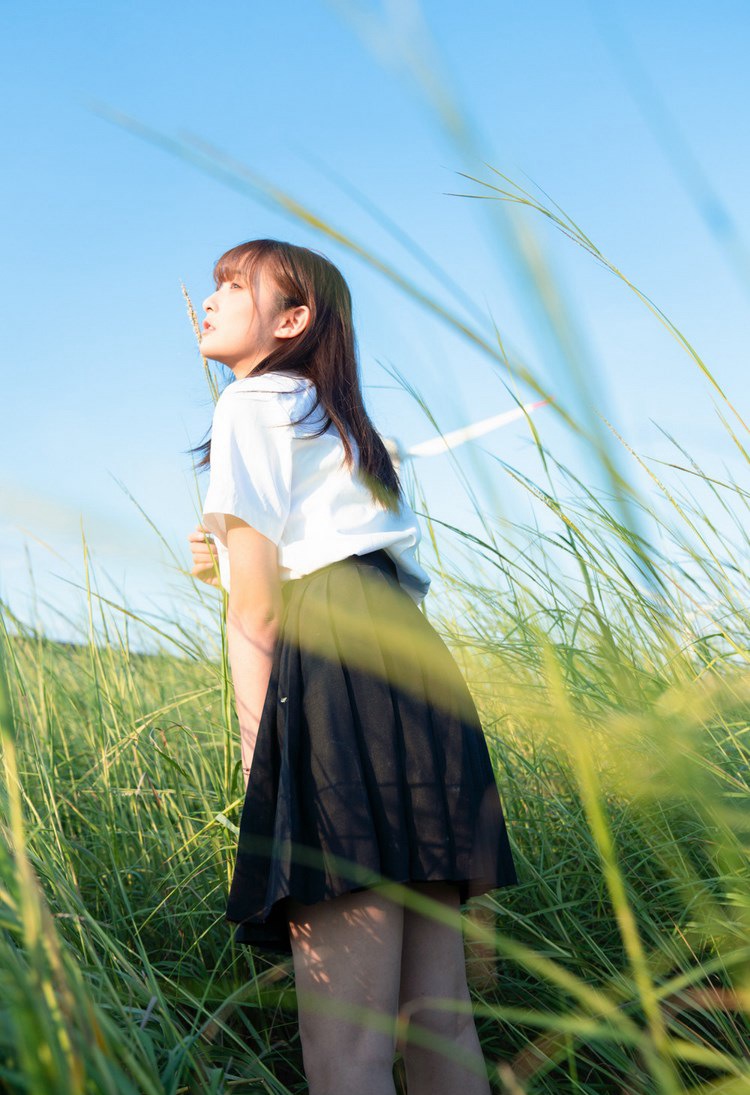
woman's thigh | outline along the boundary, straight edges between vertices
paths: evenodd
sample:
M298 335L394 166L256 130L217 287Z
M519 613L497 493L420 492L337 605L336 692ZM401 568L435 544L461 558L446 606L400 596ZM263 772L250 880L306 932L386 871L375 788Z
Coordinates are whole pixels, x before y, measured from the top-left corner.
M413 1017L416 1023L443 1030L448 1035L465 1024L467 1016L471 1016L458 888L455 884L445 882L410 883L411 888L433 902L424 912L409 907L404 910L400 983L400 1018L405 1022ZM449 1003L455 1001L456 1007L429 1009L427 998L433 997Z
M474 1021L467 979L458 887L449 883L411 884L416 890L432 899L434 915L409 908L405 910L402 954L399 1047L403 1053L408 1091L418 1093L480 1095L491 1095L486 1066Z
M287 905L303 1051L306 1044L337 1044L339 1051L362 1049L365 1056L386 1056L395 1049L395 1021L398 1009L404 909L376 888L348 894L309 906L290 900Z

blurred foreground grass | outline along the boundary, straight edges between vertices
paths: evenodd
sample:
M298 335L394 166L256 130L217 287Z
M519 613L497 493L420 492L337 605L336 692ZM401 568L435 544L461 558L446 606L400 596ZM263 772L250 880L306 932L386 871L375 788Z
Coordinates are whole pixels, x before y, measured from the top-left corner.
M446 594L427 611L455 653L481 711L522 883L475 900L463 917L474 1005L494 1089L508 1095L739 1095L750 1090L750 809L748 803L750 695L748 490L701 468L677 438L672 466L658 471L608 427L594 393L597 373L526 221L504 212L539 213L622 281L668 330L706 380L741 467L747 469L746 425L688 339L610 262L559 206L548 208L496 171L479 196L493 203L491 241L502 246L568 371L565 394L549 392L522 360L507 354L498 330L490 337L312 210L244 168L209 150L203 169L244 193L261 194L389 279L423 309L535 394L553 398L557 419L588 448L587 482L557 461L530 420L542 475L537 483L505 463L497 471L529 494L538 523L528 528L492 513L469 491L484 537L444 527L421 506ZM114 613L104 645L95 636L96 597L89 593L90 633L75 647L52 644L2 608L0 870L0 1086L13 1094L270 1092L291 1095L304 1091L290 967L234 946L223 918L240 804L239 747L224 658L212 659L216 633L192 630L180 653L135 654ZM472 163L481 158L437 82L445 127ZM466 580L441 561L449 534L481 563ZM117 122L195 165L196 150L117 116ZM622 471L624 459L650 486L637 492Z
M453 649L481 709L523 884L476 900L465 916L467 951L480 1034L497 1092L738 1092L750 1089L748 1018L750 1007L750 872L748 868L748 611L724 542L714 542L682 498L670 527L651 509L650 524L691 552L690 567L672 561L678 552L641 540L637 551L660 580L644 584L634 572L632 535L584 485L559 511L562 536L515 528L498 544L471 540L490 568L491 581L447 579L451 610L437 624ZM0 1082L11 1092L304 1091L290 967L233 946L223 914L240 802L238 741L222 662L209 658L215 635L193 634L193 656L134 653L113 623L109 643L54 644L3 611L2 764L0 867ZM711 603L695 608L701 586L711 590ZM513 534L526 545L510 563Z

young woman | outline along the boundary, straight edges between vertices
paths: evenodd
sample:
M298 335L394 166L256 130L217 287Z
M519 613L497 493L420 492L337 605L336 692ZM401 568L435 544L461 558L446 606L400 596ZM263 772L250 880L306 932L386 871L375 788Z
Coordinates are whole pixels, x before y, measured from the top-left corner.
M281 241L260 239L238 245L221 256L214 269L215 292L205 299L201 354L228 367L235 377L220 394L200 465L211 463L201 525L189 536L196 575L228 590L228 649L239 724L245 796L226 919L237 925L236 941L293 957L304 1067L311 1095L394 1095L394 1051L403 1052L409 1095L486 1095L490 1090L471 1011L459 914L468 897L518 882L492 767L475 706L451 652L419 608L431 581L415 556L422 532L403 494L395 468L363 405L349 289L339 270L320 253Z

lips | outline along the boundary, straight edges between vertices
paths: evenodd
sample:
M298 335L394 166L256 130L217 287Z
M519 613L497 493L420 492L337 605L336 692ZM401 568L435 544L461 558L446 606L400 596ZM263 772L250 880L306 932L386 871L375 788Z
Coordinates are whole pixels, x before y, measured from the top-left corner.
M209 321L204 321L203 326L204 333L206 331L214 330L214 328L207 322Z

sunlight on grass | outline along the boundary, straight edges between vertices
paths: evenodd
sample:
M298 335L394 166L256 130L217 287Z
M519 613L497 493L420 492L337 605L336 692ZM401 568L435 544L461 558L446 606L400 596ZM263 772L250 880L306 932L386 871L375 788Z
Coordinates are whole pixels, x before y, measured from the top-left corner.
M204 144L200 152L103 107L100 113L241 192L262 198L373 268L525 390L552 401L549 412L588 453L591 477L585 484L546 447L543 424L527 421L540 465L537 479L497 459L497 481L464 485L483 535L447 525L431 513L415 479L425 531L447 591L443 602L426 608L455 655L481 713L522 883L475 899L453 926L464 933L475 1017L495 1090L506 1094L737 1095L750 1086L750 892L748 511L748 490L699 466L678 437L673 464L647 460L611 424L583 381L591 366L576 322L547 269L529 219L541 217L602 264L646 307L684 350L686 367L700 369L739 459L748 460L745 419L691 342L553 201L548 206L494 168L472 196L491 205L497 244L513 257L523 291L544 318L567 372L568 390L551 393L500 337L473 323L297 199ZM176 619L159 624L97 594L85 541L84 568L88 630L76 645L54 644L2 606L0 853L0 989L0 1075L7 1091L32 1093L265 1091L285 1095L305 1091L290 964L235 945L223 917L242 801L239 740L231 694L221 596L215 597L215 627ZM459 106L441 94L432 104L466 159L481 160ZM490 504L506 482L529 496L536 524L501 518ZM128 641L127 618L135 618L157 644L153 653L135 652ZM443 563L450 545L478 563L466 579ZM426 916L446 916L440 906L407 890L402 899ZM437 428L428 400L394 369L394 377ZM402 1035L434 1046L434 1037L415 1021ZM198 338L195 312L183 285L189 317ZM434 96L436 85L421 71L422 87ZM213 398L217 384L202 359Z

